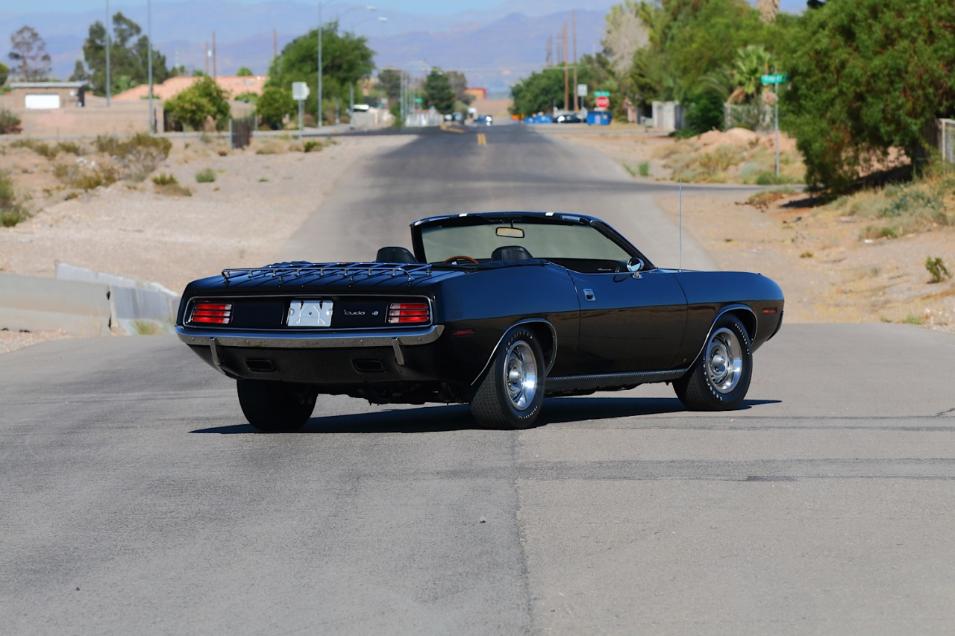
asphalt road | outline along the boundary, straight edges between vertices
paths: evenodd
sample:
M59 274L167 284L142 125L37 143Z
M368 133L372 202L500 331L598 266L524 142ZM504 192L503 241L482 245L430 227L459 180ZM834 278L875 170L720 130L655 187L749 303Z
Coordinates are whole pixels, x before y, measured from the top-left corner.
M955 337L907 326L877 325L789 325L756 356L756 373L746 410L716 415L684 413L667 386L547 402L542 427L522 432L476 430L463 407L382 408L346 398L322 398L305 432L291 435L255 435L242 418L232 387L171 338L116 338L54 342L0 356L0 619L3 633L193 633L204 632L443 633L951 633L955 617L955 390ZM415 216L451 209L574 209L598 213L621 227L662 264L675 263L675 232L641 187L606 161L517 128L490 129L487 146L478 146L473 134L431 134L357 171L285 247L288 257L367 258L383 243L407 244L406 224ZM708 261L692 243L685 248L688 265Z

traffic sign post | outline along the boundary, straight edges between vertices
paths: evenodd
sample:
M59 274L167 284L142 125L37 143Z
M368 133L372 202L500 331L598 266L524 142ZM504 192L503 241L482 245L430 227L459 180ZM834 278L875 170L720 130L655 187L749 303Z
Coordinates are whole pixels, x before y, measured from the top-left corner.
M588 94L588 88L587 84L577 84L577 96L584 99Z
M310 94L310 90L308 86L305 82L293 82L292 87L292 98L298 102L298 124L300 135L303 131L304 127L304 102Z
M779 105L779 87L788 81L788 75L781 73L767 74L761 76L761 83L765 86L773 86L774 95L776 97L774 106L775 116L774 114L775 152L775 173L778 178L781 172L780 149Z

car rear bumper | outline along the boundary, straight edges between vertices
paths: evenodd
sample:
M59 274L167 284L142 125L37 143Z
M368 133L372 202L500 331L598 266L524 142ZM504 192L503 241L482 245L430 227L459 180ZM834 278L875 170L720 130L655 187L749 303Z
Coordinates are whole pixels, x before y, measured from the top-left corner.
M321 385L341 385L388 382L431 381L436 379L433 346L445 330L441 324L422 328L393 330L360 330L325 332L286 332L234 331L177 327L178 337L204 360L223 374L235 378L276 380Z

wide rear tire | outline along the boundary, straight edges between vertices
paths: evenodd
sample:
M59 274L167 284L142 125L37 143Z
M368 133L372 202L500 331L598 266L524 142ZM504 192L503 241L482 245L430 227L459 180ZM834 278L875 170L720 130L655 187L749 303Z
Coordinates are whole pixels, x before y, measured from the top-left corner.
M237 393L243 413L250 424L261 432L294 432L300 430L312 415L317 397L317 392L309 386L271 381L239 379L237 383Z
M721 411L738 409L743 405L751 380L753 368L752 347L750 337L741 321L732 315L726 315L716 323L708 337L702 354L686 375L673 383L677 396L688 409L700 411Z
M525 328L519 327L510 331L502 341L488 370L481 382L471 402L472 415L479 425L490 428L509 429L526 429L534 426L540 414L544 398L545 364L541 346L534 332Z

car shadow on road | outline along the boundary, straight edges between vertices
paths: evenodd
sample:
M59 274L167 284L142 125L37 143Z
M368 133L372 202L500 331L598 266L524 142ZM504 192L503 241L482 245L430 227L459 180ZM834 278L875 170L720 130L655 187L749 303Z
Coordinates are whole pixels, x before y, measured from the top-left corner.
M380 411L312 418L297 434L430 433L469 430L484 430L473 421L466 405L428 406L406 409L392 409ZM538 427L554 424L686 412L685 406L675 398L592 397L550 398L546 400ZM257 433L249 424L236 424L194 430L190 433L211 434L242 434ZM755 406L780 403L778 400L747 400L741 410L747 410Z

